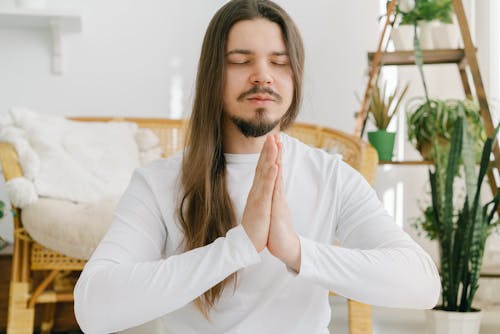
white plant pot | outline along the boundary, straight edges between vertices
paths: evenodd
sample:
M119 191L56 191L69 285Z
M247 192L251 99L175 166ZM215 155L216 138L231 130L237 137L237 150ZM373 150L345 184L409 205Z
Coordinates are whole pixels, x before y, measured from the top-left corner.
M420 46L422 50L427 49L432 49L434 48L433 41L433 28L439 24L439 22L434 20L435 21L418 21L417 25L417 27L418 25Z
M15 0L15 2L16 6L20 8L37 9L41 9L46 8L46 0Z
M393 41L394 45L396 51L402 51L413 50L413 45L414 29L413 25L400 25L400 26L393 28L391 32L391 40Z
M434 48L439 49L455 49L459 48L460 42L460 33L457 24L448 24L440 23L432 28L432 34L433 44Z
M428 330L428 334L479 334L480 325L483 312L482 311L472 312L454 312L438 310L427 310L426 314Z

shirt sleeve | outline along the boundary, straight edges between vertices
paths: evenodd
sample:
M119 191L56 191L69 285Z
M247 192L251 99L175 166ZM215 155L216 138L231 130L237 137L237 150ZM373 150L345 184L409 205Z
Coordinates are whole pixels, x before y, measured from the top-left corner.
M162 256L167 233L157 202L145 175L137 170L133 176L130 184L116 208L112 225L86 265L76 285L74 292L75 315L80 326L85 333L109 333L136 326L159 317L184 306L237 270L260 261L260 257L241 225L236 226L228 231L225 237L220 237L210 244L178 255Z
M346 164L341 162L338 176L340 204L335 237L339 240L342 246L326 245L300 236L301 248L301 266L298 276L312 281L347 298L369 304L387 307L426 309L434 307L438 300L440 292L440 280L438 272L432 258L398 226L384 209L375 192L359 173Z

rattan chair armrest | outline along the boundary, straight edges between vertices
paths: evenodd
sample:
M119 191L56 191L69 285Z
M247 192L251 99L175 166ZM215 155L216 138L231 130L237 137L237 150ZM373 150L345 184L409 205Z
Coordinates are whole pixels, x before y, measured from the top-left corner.
M14 178L23 176L22 168L21 167L16 150L14 148L11 144L4 142L0 142L0 163L3 171L4 179L7 181Z

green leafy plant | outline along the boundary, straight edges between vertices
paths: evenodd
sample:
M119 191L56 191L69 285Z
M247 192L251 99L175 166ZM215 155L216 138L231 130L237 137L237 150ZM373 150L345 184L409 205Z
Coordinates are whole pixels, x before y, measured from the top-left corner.
M500 125L496 129L493 137L486 140L483 146L480 166L477 174L473 146L466 119L460 117L455 121L452 133L450 148L447 152L446 166L440 166L439 162L435 162L435 172L429 170L432 204L425 209L424 216L420 222L423 229L427 234L429 238L437 240L439 244L442 292L442 304L440 308L447 311L473 312L472 303L477 289L486 240L495 226L499 225L499 220L493 220L499 204L500 196L500 188L498 188L492 200L483 206L480 202L480 191L487 171L492 150ZM454 182L457 177L461 160L465 173L466 195L461 209L456 213L453 206ZM438 175L437 169L445 170L444 177Z
M438 20L445 23L452 23L452 13L453 9L451 0L417 0L411 1L400 0L396 8L396 13L401 16L401 24L410 25L422 20L427 21ZM407 4L411 2L411 5Z
M407 109L407 118L408 138L415 148L420 151L424 159L433 160L437 159L435 150L448 150L455 122L461 117L466 119L468 124L474 147L474 151L477 155L475 159L479 162L482 146L486 138L486 134L482 120L480 116L480 109L477 102L467 99L462 101L454 99L445 100L431 99L422 101L422 97L409 101ZM411 107L412 104L417 107Z
M375 125L380 130L386 130L392 119L398 111L402 100L406 93L409 87L408 83L399 93L397 86L386 99L387 82L385 82L381 90L378 84L378 79L372 86L370 92L370 100L368 110L368 114Z
M459 116L467 119L472 135L473 140L477 148L478 161L480 152L486 136L480 113L480 108L477 102L467 99L462 101L454 99L446 100L430 99L428 92L427 85L423 69L423 56L417 32L416 20L414 23L414 36L413 40L415 57L415 63L419 71L424 92L425 100L420 99L420 102L416 108L407 107L407 116L408 138L421 153L424 158L430 160L447 160L445 156L437 156L437 151L446 151L448 150L454 123ZM412 99L408 105L412 104L418 99ZM415 9L420 2L416 0Z

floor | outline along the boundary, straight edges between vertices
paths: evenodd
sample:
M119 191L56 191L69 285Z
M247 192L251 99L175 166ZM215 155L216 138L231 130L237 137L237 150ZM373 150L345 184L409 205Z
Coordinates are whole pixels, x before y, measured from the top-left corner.
M407 310L373 307L373 334L426 334L426 326L425 311L419 310ZM330 328L330 333L337 334L348 334L347 319L347 305L345 299L338 297L331 297L332 311L332 318ZM500 306L497 306L485 311L483 318L480 334L500 334ZM158 332L155 324L150 324L148 328L141 328L141 330L134 329L126 331L120 334L137 334Z
M408 310L373 307L373 334L422 334L426 333L426 326L425 311L419 310ZM340 297L331 297L332 311L332 319L330 327L330 333L335 334L348 334L347 320L347 305L344 299ZM500 306L492 306L485 309L481 326L480 334L500 334ZM137 334L157 332L153 325L148 328L141 328L141 330L130 330L125 334ZM82 332L74 331L76 332L64 333L65 334L77 334Z
M419 310L411 310L393 309L377 307L373 307L373 334L421 334L426 333L426 326L425 311ZM339 297L334 297L331 299L332 307L332 319L330 327L330 333L335 334L348 334L347 321L347 306L345 300ZM485 310L481 324L480 334L500 334L500 306L493 306Z

